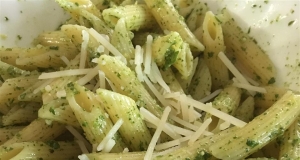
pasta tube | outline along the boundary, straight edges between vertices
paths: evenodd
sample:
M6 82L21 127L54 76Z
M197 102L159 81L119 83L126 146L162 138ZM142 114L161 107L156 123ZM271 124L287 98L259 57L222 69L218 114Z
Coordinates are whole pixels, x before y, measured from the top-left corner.
M294 122L285 132L283 136L283 144L280 145L279 159L282 160L296 159L300 157L300 116L298 116L296 120Z
M29 103L19 103L15 104L9 112L2 117L2 122L4 126L20 124L24 124L29 123L37 118L37 112L41 105L40 103L31 102Z
M41 141L28 142L16 143L8 145L4 145L0 147L0 159L20 160L21 159L37 159L50 160L54 159L61 160L72 159L76 159L77 155L81 153L81 151L79 147L76 143L72 142L64 142L56 141L50 140L52 141L40 142Z
M52 122L52 124L47 124L44 119L40 119L38 118L30 123L30 124L17 133L10 139L3 144L6 145L7 145L19 142L37 141L37 140L41 141L45 141L54 139L66 131L66 130L65 126L61 124L56 122Z
M1 145L5 142L11 138L17 133L25 127L23 126L9 126L5 127L1 127L0 130L0 145Z
M134 48L132 42L131 43L132 32L128 31L125 26L126 24L125 20L126 19L122 18L120 19L119 19L115 26L115 28L114 32L111 37L111 44L116 47L116 49L120 51L128 61L133 60L135 55L134 54Z
M218 55L220 52L224 52L225 48L223 37L222 27L220 23L215 16L211 11L210 11L205 14L205 16L203 24L203 43L205 47L204 54L204 59L209 69L211 75L212 85L212 89L213 91L219 89L223 87L228 83L229 79L229 72L227 68L223 62L219 59Z
M98 63L100 70L104 72L106 77L114 84L116 91L117 92L127 96L133 99L137 104L139 108L142 107L146 108L148 110L156 116L161 118L162 113L162 109L151 96L137 78L134 72L129 69L124 63L117 59L117 58L106 55L103 55L99 57Z
M252 98L251 96L247 98L237 109L235 115L235 117L245 122L249 122L253 119L254 115L254 101L253 96Z
M235 131L235 133L223 138L223 139L212 144L209 149L214 157L221 159L229 159L231 160L244 158L248 156L264 146L282 134L296 119L300 113L300 107L299 109L300 101L300 96L295 94L288 92L271 107L262 114L255 118L245 126L239 130Z
M209 71L209 69L205 62L202 58L199 58L198 64L193 77L189 86L188 92L194 99L199 100L205 97L210 94L212 83L211 79L211 75Z
M245 33L238 27L234 21L230 16L225 9L223 16L225 17L222 23L222 27L224 35L224 40L227 52L233 54L234 57L239 64L250 73L249 77L258 81L265 85L275 83L276 79L274 78L276 74L276 70L272 62L266 53L265 54L254 39L249 37L247 33Z
M92 92L81 86L75 83L70 83L66 85L67 98L68 102L74 113L78 121L85 133L86 138L88 139L91 144L100 144L101 142L111 129L113 124L109 117L105 115L106 113L104 109L101 106L100 102L97 101L95 96ZM111 152L119 152L123 151L125 145L120 136L118 132L112 137L116 143L113 148Z
M30 72L20 69L19 68L14 66L1 61L0 62L0 74L2 78L3 79L5 80L11 78L15 78L21 76L29 75L30 73Z
M130 5L120 6L112 8L106 9L102 12L103 16L103 18L107 24L111 26L111 27L115 27L119 19L123 18L125 22L125 28L127 28L127 30L134 30L136 31L142 29L150 29L154 27L157 24L154 18L146 5L134 4L136 5Z
M182 76L183 79L187 79L192 73L193 65L193 56L191 52L188 44L186 44L177 32L170 32L167 36L157 37L154 41L152 45L152 55L154 59L158 66L160 66L164 69L168 68L172 65L179 71Z
M200 43L189 29L184 21L184 19L177 11L174 7L171 1L172 0L145 0L146 3L148 7L151 11L154 17L159 24L162 29L165 30L174 31L178 32L183 39L185 41L192 46L193 46L199 50L199 51L203 51L204 50L204 46Z
M59 98L57 99L52 100L46 104L42 105L38 112L38 117L49 120L56 121L60 123L70 125L76 128L80 128L80 125L77 120L71 108L66 99Z
M146 126L134 101L130 98L126 96L110 91L103 89L99 89L95 92L97 92L96 98L100 101L102 105L108 113L111 120L115 123L117 122L119 118L122 118L124 121L123 125L120 127L119 131L122 138L129 148L130 151L142 151L146 150L150 142L151 138L150 132Z

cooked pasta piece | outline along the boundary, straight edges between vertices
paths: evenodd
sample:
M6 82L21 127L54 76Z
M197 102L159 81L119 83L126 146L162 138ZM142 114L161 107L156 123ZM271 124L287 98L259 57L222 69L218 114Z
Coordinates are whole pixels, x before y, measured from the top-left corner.
M233 86L226 86L221 92L214 100L212 103L213 107L221 111L230 115L234 115L239 105L241 96L241 91L240 89ZM220 120L214 118L213 116L213 122L210 124L209 129L213 130L214 129L219 130L219 128L216 128L220 122ZM205 120L211 117L212 115L207 113L204 118Z
M253 119L254 115L254 103L255 105L253 97L249 96L246 100L243 101L241 105L237 108L235 115L235 117L245 122L249 122Z
M299 159L300 155L300 116L298 116L296 120L294 122L285 132L283 136L282 143L280 146L279 159L282 160L286 160Z
M181 74L183 79L188 79L188 77L192 74L193 64L193 56L191 52L188 44L183 41L178 32L171 32L165 36L158 37L153 41L152 48L152 56L157 64L157 65L163 67L161 68L166 69L173 65L180 73Z
M165 70L160 70L161 72L161 76L162 74L163 79L169 87L171 91L171 92L175 92L184 93L184 92L180 84L176 78L171 68L169 68Z
M199 58L198 64L194 75L189 86L188 92L194 99L199 100L209 95L211 91L212 82L211 77L208 66L207 66L205 61L201 58Z
M57 68L65 66L65 64L60 57L64 56L69 59L73 59L78 53L77 49L73 46L69 45L63 46L40 46L38 45L37 47L29 48L30 49L25 49L20 53L18 58L16 60L16 64L22 66L30 66L30 68L38 69L41 68Z
M205 47L204 54L204 59L209 69L211 75L212 85L212 89L213 91L219 89L223 87L228 83L229 79L229 72L227 68L224 64L219 58L218 56L219 52L223 52L225 49L222 27L220 23L215 16L211 11L210 11L206 13L203 24L203 43Z
M150 143L151 137L150 133L144 122L136 105L134 101L130 98L126 96L110 91L103 89L97 89L96 99L100 101L102 106L104 107L113 123L116 123L119 118L121 118L125 121L119 130L120 134L127 146L130 151L145 151Z
M0 145L1 145L5 142L10 139L17 133L25 127L23 126L9 126L5 127L1 127L0 130Z
M21 76L29 75L30 73L29 71L23 70L19 68L14 66L1 61L0 62L0 74L2 79L5 80L11 78L15 78Z
M12 48L5 48L1 47L0 50L0 59L1 61L11 65L14 66L15 66L21 69L30 71L35 69L35 67L33 66L24 66L18 65L16 64L16 60L18 57L20 52L21 52L25 49L16 47Z
M14 103L18 102L18 96L28 87L32 85L38 81L37 76L35 75L29 75L31 76L20 77L9 79L8 79L4 82L0 88L0 112L5 114L11 109L11 105Z
M38 112L38 117L49 120L56 121L60 123L72 126L76 128L80 128L80 125L77 120L70 106L65 98L59 98L52 100L46 104L42 105Z
M108 25L112 27L115 27L119 19L123 18L125 22L125 28L123 29L131 30L150 29L156 26L157 24L155 20L147 6L143 4L136 4L134 5L130 5L120 6L112 8L106 9L102 12L103 16L103 18Z
M255 39L251 38L248 34L243 32L240 27L238 27L233 18L231 18L228 12L224 10L223 18L220 18L222 22L222 27L224 35L224 40L227 52L233 55L236 60L243 68L247 70L250 75L247 75L251 78L260 82L265 85L275 83L276 79L275 80L276 70L274 65L268 56L258 45Z
M296 95L291 92L288 92L271 107L262 114L255 118L244 127L239 130L235 131L235 133L223 138L223 139L212 144L209 149L214 157L221 159L230 159L232 160L245 158L278 137L283 134L286 129L294 122L300 113L300 107L299 109L300 100L300 96Z
M164 30L175 31L179 33L184 41L185 41L196 48L198 49L196 50L202 51L204 50L204 46L200 43L189 29L184 21L184 19L177 11L170 0L145 0L146 3L148 7L151 11L154 17L159 24L162 29Z
M27 126L14 135L14 136L3 144L3 145L7 145L19 142L39 141L43 141L52 140L54 139L66 131L66 130L65 126L61 124L56 122L52 122L51 124L47 124L44 119L41 119L39 118L33 121Z
M100 12L92 2L93 1L87 0L57 0L57 1L60 5L63 8L70 13L73 18L82 25L88 27L92 27L96 29L97 31L101 33L110 35L112 33L111 30L102 19L102 16ZM88 20L88 22L87 22L83 20ZM92 24L92 26L89 25Z
M133 36L132 32L126 30L126 25L125 20L126 19L122 18L120 19L119 19L115 26L114 32L111 37L111 44L124 55L128 62L129 61L134 59L134 47L131 41L131 40Z
M255 105L256 107L263 108L267 109L268 108L271 106L283 96L288 90L286 88L271 86L266 86L262 88L265 88L267 92L265 93L256 93L255 97L254 95Z
M99 68L104 72L106 77L114 84L116 91L117 92L125 95L135 100L139 108L142 107L146 108L148 110L158 117L161 117L162 111L162 109L150 95L141 83L137 78L134 72L129 69L124 63L117 59L117 58L105 55L101 55L98 61Z
M21 159L38 159L49 160L54 159L61 160L72 159L76 159L78 155L78 154L82 153L78 145L74 142L66 142L50 140L51 141L41 142L42 141L26 142L16 143L8 145L4 145L0 147L0 159L20 160Z
M10 111L2 117L2 124L5 126L23 124L25 124L29 123L34 120L39 116L37 114L39 107L40 109L41 105L40 103L30 102L28 103L21 102L14 104Z
M100 143L112 128L113 124L112 122L106 114L107 114L104 109L96 98L94 93L79 85L75 83L70 83L66 85L67 98L68 102L74 113L78 121L85 133L86 138L88 139L91 144L100 144ZM122 152L125 147L125 145L121 138L118 132L113 137L116 143L113 148L111 152Z

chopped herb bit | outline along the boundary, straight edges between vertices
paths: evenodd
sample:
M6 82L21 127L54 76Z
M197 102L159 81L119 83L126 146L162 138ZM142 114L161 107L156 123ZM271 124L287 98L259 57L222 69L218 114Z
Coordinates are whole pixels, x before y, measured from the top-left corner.
M268 84L274 84L275 82L275 78L273 76L268 82Z
M55 111L52 107L50 107L49 112L51 112L54 116L56 114Z
M249 27L247 32L249 35L251 31L251 27Z
M79 6L78 2L75 2L75 5L78 6Z
M292 22L291 20L288 24L288 26L290 26L294 23L294 19Z
M170 66L176 62L179 51L175 51L175 49L171 46L172 47L168 48L165 54L165 63L163 67L163 70L165 70L170 67Z
M253 148L259 144L259 143L253 140L247 139L246 145L252 148Z
M50 46L49 49L54 50L58 50L60 48L57 46Z
M209 58L213 57L214 53L215 52L208 52L208 56Z
M195 158L193 159L196 160L206 160L210 159L210 158L212 155L208 153L207 152L202 150L203 151L198 152Z
M17 38L20 40L23 38L19 35L17 35Z
M46 142L47 145L54 149L59 149L60 147L59 143L57 141L53 140L50 140Z
M4 17L6 22L7 21L10 19L8 17Z

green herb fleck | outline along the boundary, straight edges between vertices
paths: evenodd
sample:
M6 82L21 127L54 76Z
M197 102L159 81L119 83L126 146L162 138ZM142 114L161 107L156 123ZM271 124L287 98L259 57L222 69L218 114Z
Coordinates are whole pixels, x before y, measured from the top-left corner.
M199 152L198 152L195 158L193 159L196 160L208 160L211 156L211 154L207 153L207 152L203 150Z
M55 110L51 107L50 106L49 112L50 112L54 115L56 115Z
M165 54L165 63L163 67L163 70L165 70L170 67L170 66L176 62L179 51L175 51L175 50L172 46L168 48Z
M19 35L17 35L17 38L20 40L23 38Z
M54 50L58 50L60 48L57 46L50 46L49 49Z
M59 149L60 147L59 143L57 141L53 140L50 140L46 142L47 145L54 149Z
M8 17L4 17L6 22L7 21L10 19Z
M275 78L273 76L268 82L268 84L274 84L275 82Z
M294 19L292 22L291 20L288 24L288 26L290 26L294 23Z
M247 139L246 145L252 148L253 148L259 144L259 143L253 140Z

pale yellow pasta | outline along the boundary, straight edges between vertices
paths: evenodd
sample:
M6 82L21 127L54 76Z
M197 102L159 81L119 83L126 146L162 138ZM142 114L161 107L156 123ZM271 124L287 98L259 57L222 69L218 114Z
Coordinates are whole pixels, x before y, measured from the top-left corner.
M12 104L18 102L18 96L28 87L32 85L38 81L36 74L31 76L20 77L9 79L8 79L4 82L0 88L0 112L6 114L10 109Z
M197 40L193 34L189 29L184 21L184 19L177 11L170 0L145 0L145 1L147 5L150 9L153 15L162 29L164 30L175 31L179 33L182 38L183 39L192 46L194 46L198 50L202 51L204 50L204 46Z
M143 107L147 109L151 112L158 117L161 117L162 111L162 109L150 95L141 83L137 78L134 72L129 69L124 63L114 57L109 56L105 55L101 55L99 59L98 63L100 70L104 72L106 77L112 82L116 90L116 92L120 93L132 98L132 99L136 101L138 107Z
M279 159L282 160L290 160L295 159L295 160L300 158L300 116L298 116L296 120L294 122L286 131L283 136L283 144L280 145Z
M213 156L220 159L228 159L232 160L245 158L256 151L264 146L282 134L294 121L300 113L299 102L300 104L300 96L295 94L288 92L279 100L263 114L256 117L244 127L233 134L229 135L221 140L214 143L209 148Z
M5 127L1 127L0 130L0 145L1 145L5 142L11 138L17 133L25 127L23 126L9 126Z
M61 160L72 159L76 159L78 154L80 154L81 151L78 145L74 142L64 142L56 141L52 140L52 141L43 142L39 141L27 142L16 143L8 145L4 145L0 147L0 159L20 160L21 159L37 159L50 160L54 159Z
M220 23L215 16L211 11L210 11L205 14L205 16L203 24L203 43L205 46L204 55L204 59L209 69L211 75L212 85L212 89L213 91L219 89L223 87L228 83L229 79L229 72L227 68L218 56L219 52L224 52L225 48L223 37L222 27Z
M7 145L19 142L39 141L43 141L52 140L54 139L66 131L66 130L65 126L61 124L56 122L52 122L51 124L47 124L44 119L41 119L39 118L33 121L27 126L14 135L13 137L4 143L4 145Z
M167 83L169 87L171 91L171 92L175 92L184 93L184 92L180 84L176 78L171 68L169 68L165 70L161 70L161 73L162 77L166 83L166 85Z
M188 77L192 74L193 64L193 56L191 52L188 44L183 41L183 40L177 32L170 32L170 33L164 36L157 37L153 42L152 47L152 56L157 64L159 66L163 68L161 69L166 69L170 67L171 65L175 67L179 72L182 76L183 79L188 79Z
M3 116L2 117L2 124L5 126L13 125L24 124L29 123L34 120L38 117L37 113L39 108L41 107L41 105L40 103L30 102L28 103L20 102L15 104L14 104L8 113Z
M77 120L67 100L63 98L58 98L48 102L47 104L42 105L40 109L38 111L38 117L49 120L56 121L60 123L72 126L76 128L80 128L80 125Z
M235 117L245 122L249 122L253 119L254 115L254 109L255 105L254 98L250 96L245 100L243 101L241 105L237 108L235 115Z
M28 70L33 70L36 68L33 66L25 66L17 65L16 63L16 59L18 58L20 51L21 53L24 49L23 48L15 47L13 48L0 48L0 57L1 61L6 63L17 67L21 69Z
M135 101L128 97L114 92L103 89L98 89L96 92L96 98L100 101L102 105L105 109L113 123L117 122L119 118L122 118L124 122L118 131L119 131L122 138L130 151L142 151L146 150L149 144L151 139L151 135L148 129L143 120L135 102Z
M234 21L225 9L223 16L219 16L222 22L222 28L224 35L224 40L227 52L233 55L236 60L236 65L240 65L248 71L248 76L255 80L260 82L265 85L271 84L275 83L276 79L275 80L276 70L274 65L268 56L257 44L256 40L252 38L246 33L244 33L241 29Z
M147 6L142 4L136 4L134 5L128 5L105 9L102 13L103 14L103 18L107 24L114 28L116 25L119 19L123 18L125 22L125 28L128 30L150 29L156 26L157 26L157 24L155 20Z
M134 58L134 47L131 41L132 37L133 37L133 33L127 30L125 25L126 25L125 19L123 18L122 18L118 20L115 26L114 32L111 37L111 43L116 49L122 53L127 60L128 61L133 60Z
M68 102L76 117L81 127L84 131L85 135L87 139L92 144L100 144L100 143L108 133L111 129L113 125L112 121L104 114L106 113L104 109L96 98L94 93L79 85L75 83L68 83L66 87L67 97ZM111 152L122 152L125 147L125 145L121 138L119 133L113 135L113 139L116 143L112 148Z
M0 62L0 74L2 79L5 80L10 78L14 78L24 75L29 75L30 73L30 72L20 69L14 66L1 61Z
M211 90L212 83L211 79L211 75L209 71L209 69L205 62L202 58L199 58L198 64L194 75L189 86L188 92L194 99L199 100L209 95Z
M262 87L266 89L266 93L256 93L256 95L254 97L255 102L255 106L258 108L264 108L266 109L273 105L276 101L280 99L288 90L286 88L271 86L263 86L265 87Z

